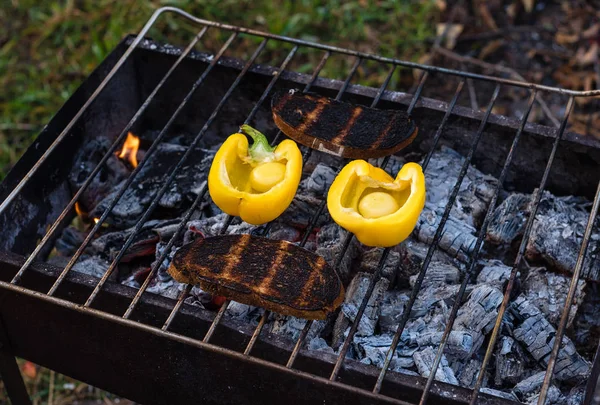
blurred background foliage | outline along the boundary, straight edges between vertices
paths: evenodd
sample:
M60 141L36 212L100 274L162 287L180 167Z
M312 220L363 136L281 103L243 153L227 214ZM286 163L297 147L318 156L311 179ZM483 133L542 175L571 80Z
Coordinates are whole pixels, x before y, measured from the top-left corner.
M91 72L127 34L136 33L156 8L167 5L179 7L198 17L258 29L264 31L416 61L427 49L435 35L435 28L441 12L439 2L431 1L414 2L361 0L355 1L327 0L290 0L280 1L260 0L142 1L124 0L66 0L62 1L7 0L0 10L0 88L0 181L52 116ZM156 32L152 36L156 39L167 39L177 43L189 36L190 31L180 29L181 19L172 19L165 22L166 38ZM346 59L326 65L323 76L338 77L352 60ZM372 69L361 73L369 83L380 79L381 69ZM313 61L307 55L306 64L297 66L297 70L308 70ZM220 43L223 39L209 36L218 34L216 30L209 31L208 39ZM267 49L274 52L277 45L272 41Z

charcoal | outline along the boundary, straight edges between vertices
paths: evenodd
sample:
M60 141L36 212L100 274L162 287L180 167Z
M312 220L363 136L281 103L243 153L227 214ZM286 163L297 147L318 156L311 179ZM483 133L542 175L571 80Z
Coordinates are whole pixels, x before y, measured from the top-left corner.
M323 196L315 196L311 194L301 194L300 189L289 206L281 215L278 220L282 222L298 228L305 228L310 222L324 198ZM325 208L314 225L318 228L332 222L328 210Z
M431 347L428 347L420 351L415 352L413 356L415 364L421 376L426 378L430 375L434 360L437 352ZM441 361L434 378L439 381L451 384L458 385L458 381L453 371L449 366L445 355L442 355Z
M135 237L132 244L125 254L130 257L124 257L122 262L126 262L135 257L153 255L155 251L155 246L159 240L159 236L155 231L155 229L178 224L182 221L179 219L168 219L166 220L152 220L145 223ZM88 249L89 253L103 256L109 260L113 260L133 231L133 227L125 230L105 233L93 241Z
M529 212L529 207L531 199L530 195L515 193L506 198L493 212L486 233L486 239L490 242L496 244L508 244L523 234L525 225Z
M570 284L570 278L560 274L549 272L544 268L537 267L530 269L527 276L522 284L522 288L525 297L541 311L549 322L558 326L563 311ZM584 291L585 285L585 281L579 279L574 302L570 309L567 327L570 327L577 312L579 306L583 301L585 296Z
M502 289L505 282L509 279L512 268L497 260L482 260L477 264L483 266L477 277L477 284L487 284L496 288Z
M74 254L81 245L86 237L85 233L73 227L66 227L62 232L60 236L55 243L55 248L61 255L66 256L73 256Z
M454 217L450 216L445 225L443 233L439 241L439 247L452 256L463 262L467 261L475 246L476 242L476 228L458 220ZM418 221L416 229L418 239L428 244L432 244L438 226L439 226L443 212L437 212L431 205L427 204Z
M196 238L198 235L202 235L206 237L218 235L221 230L224 223L226 221L227 215L223 213L216 216L197 220L189 221L187 225L188 230L184 234L184 243L188 243ZM255 226L235 219L234 221L228 228L226 234L249 234L257 227Z
M513 389L513 393L521 400L529 404L537 404L539 394L545 375L545 371L541 371L517 383ZM562 395L559 389L555 385L551 385L548 391L547 404L561 404L565 402L560 402Z
M526 256L531 259L543 259L550 265L564 272L572 273L578 256L589 214L584 207L585 203L571 197L555 197L548 193L545 193L544 209L537 215L533 225L530 238L527 245ZM597 256L600 251L600 235L597 223L587 253L587 259L582 270L582 278L586 278L591 280L600 281L600 260L596 260Z
M377 270L382 254L382 250L377 248L373 249L369 249L362 254L360 266L362 271L369 273L373 273ZM396 275L399 264L399 254L391 250L383 266L381 275L389 281L390 285L394 285L396 281Z
M423 316L433 308L438 307L442 305L449 306L453 305L454 300L459 290L460 286L458 285L447 285L445 286L436 286L424 288L420 291L417 299L412 309L410 317L414 319L418 317ZM466 293L463 298L464 300L472 290L474 286L467 286Z
M334 326L334 334L333 347L336 348L343 340L343 336L345 331L355 319L362 301L365 296L373 275L365 273L358 273L347 288L345 299L340 312ZM380 313L380 306L385 292L388 288L389 282L386 278L381 278L375 285L373 292L370 297L356 332L356 336L368 336L373 335Z
M513 318L513 336L535 360L546 365L555 340L556 330L535 305L521 294L509 307ZM577 351L573 343L568 337L564 336L556 361L555 376L559 381L569 381L583 378L590 372L590 363L583 358Z
M236 302L237 301L231 301L225 313L227 316L237 320L245 322L254 326L258 325L258 320L262 311L259 308Z
M509 384L515 384L522 380L522 378L525 372L525 367L527 360L523 351L517 342L512 338L508 336L502 336L497 345L495 360L496 367L495 370L495 383L497 386L501 386Z
M173 144L162 143L149 158L148 162L145 164L107 218L107 222L119 228L126 228L134 225L162 186L170 170L181 158L186 151L185 147ZM177 173L173 181L157 205L168 212L172 212L174 216L180 214L185 209L186 203L190 203L202 187L205 181L213 157L199 152L199 156L189 159ZM120 189L121 183L113 187L113 192L101 201L90 213L95 217L100 217L110 204Z
M482 364L482 362L476 359L469 359L466 363L462 368L458 374L458 378L460 385L469 388L473 388L477 380L478 374Z
M410 276L417 274L421 271L424 259L426 257L429 246L416 240L412 236L399 245L391 250L399 252L399 266L397 270L397 282L400 287L405 287L409 286L408 279L409 281ZM430 268L435 262L443 264L456 264L454 260L448 256L445 252L439 249L435 249L431 259Z
M86 258L82 257L79 261L77 261L71 270L100 278L105 274L109 267L110 263L97 256L91 256ZM117 273L115 270L108 279L113 281L117 278Z
M587 283L585 290L585 299L579 307L575 318L570 336L575 342L576 346L589 353L594 353L598 343L597 335L600 330L600 318L598 315L598 308L600 308L600 285L593 283Z
M298 338L307 320L300 319L292 316L287 316L273 313L269 320L271 325L270 328L271 333L287 336L292 340L296 341Z
M452 330L470 332L472 337L472 347L471 354L478 350L482 345L485 335L489 333L493 327L498 313L498 309L503 299L503 295L501 291L496 288L483 284L474 288L465 304L458 311L456 320Z
M333 350L327 343L324 338L319 337L315 337L317 338L312 339L308 342L307 347L310 350L317 351L321 351L329 353L334 354Z
M342 251L342 247L346 232L334 223L323 226L316 235L316 245L317 243L316 253L324 258L331 267L335 265ZM341 278L343 283L347 284L351 276L352 262L356 259L359 254L359 244L355 237L353 238L339 265L336 269Z
M321 197L326 196L328 190L336 175L336 171L329 166L319 162L310 175L300 183L299 188L305 192L312 194L317 197Z
M452 330L448 336L444 353L461 359L468 357L473 351L473 341L471 332L465 331L456 331ZM443 334L442 330L437 332L426 332L419 335L416 340L419 347L431 346L437 349L440 344Z
M455 284L460 282L460 277L461 273L459 269L450 264L445 264L437 262L432 262L430 265L423 279L422 288ZM418 275L410 276L410 286L414 287Z
M583 384L582 384L571 389L571 390L568 395L567 395L564 403L567 405L578 405L582 404L585 396L586 386L584 382Z
M393 339L393 335L385 334L387 335L356 336L351 346L357 360L359 360L361 363L374 365L379 368L383 367L387 351L389 350ZM408 368L415 364L414 362L405 358L399 360L396 356L396 367Z
M383 334L384 333L394 333L396 330L403 312L406 304L409 298L408 293L395 290L385 292L381 307L381 311L379 319L379 326Z
M531 260L543 260L550 266L562 272L572 273L578 256L589 214L586 209L589 204L585 199L573 197L557 197L548 192L543 193L535 220L532 227L526 250L526 257ZM490 242L508 244L523 234L526 219L529 215L531 195L511 194L494 212L494 218L487 231L487 238ZM582 278L596 281L600 281L600 261L595 260L600 250L600 234L597 223L588 249L587 259L582 272Z
M440 248L463 261L467 260L467 255L471 253L475 244L477 227L480 223L494 193L497 182L495 178L485 175L470 165L467 173L461 184L457 198L452 208L441 239L439 244ZM426 204L417 224L416 229L417 238L422 242L431 243L459 174L464 158L452 149L444 147L433 154L427 170L426 183L427 191Z
M114 154L108 158L106 163L93 179L89 185L80 196L79 201L81 208L87 211L93 210L97 205L101 201L114 190L115 185L119 183L128 176L130 172L122 161ZM112 142L110 139L103 137L96 137L84 142L76 157L72 170L69 176L69 183L74 193L80 188L108 150Z
M491 395L497 397L513 401L517 401L518 399L514 394L510 392L506 392L494 389L487 387L483 387L480 391L485 394Z
M284 240L292 242L296 242L301 240L301 232L297 229L286 224L279 222L275 222L272 226L269 234L269 238L279 240Z

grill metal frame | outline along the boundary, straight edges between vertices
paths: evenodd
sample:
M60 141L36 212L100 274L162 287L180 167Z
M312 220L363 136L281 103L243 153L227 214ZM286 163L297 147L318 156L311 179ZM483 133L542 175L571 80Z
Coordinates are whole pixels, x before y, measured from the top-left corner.
M0 281L0 289L127 327L244 362L290 375L316 385L346 392L368 401L387 403L405 403L380 392L385 383L387 370L434 253L443 234L444 228L478 144L487 125L500 90L505 86L517 87L529 90L527 109L520 121L510 149L504 161L496 190L477 236L476 246L467 266L468 270L459 291L434 362L433 371L425 383L419 403L424 405L434 385L433 377L438 367L470 275L474 270L492 212L533 105L540 93L558 93L569 97L560 127L547 135L554 138L550 155L537 193L533 195L532 208L491 337L475 388L464 401L474 405L479 398L485 370L492 355L519 266L522 260L538 206L576 98L600 96L600 90L578 91L557 88L404 61L262 32L200 19L174 7L164 7L156 11L97 88L40 158L0 205L0 214L4 211L60 143L64 141L70 131L143 39L161 15L170 12L202 27L122 131L103 158L70 201L10 282ZM418 103L427 79L433 74L451 75L461 78L434 137L434 142L423 163L424 172L467 80L493 82L495 88L471 145L417 279L382 368L372 389L363 389L338 381L339 375L346 363L345 356L371 294L387 260L390 249L384 249L378 266L340 353L328 379L293 369L312 323L308 321L284 366L250 356L269 314L266 310L242 354L209 343L229 304L225 302L214 318L203 339L195 339L169 331L191 289L189 285L184 289L161 328L129 320L158 269L157 263L121 317L91 307L124 254L197 143L207 131L222 107L255 62L270 40L283 41L293 46L244 122L250 122L300 48L311 48L325 52L304 90L310 90L330 55L341 54L356 59L336 97L340 100L345 94L355 73L364 60L378 61L391 67L372 103L374 107L380 101L397 67L411 68L423 72L407 111L409 115ZM93 285L93 290L82 306L55 296L59 288L72 276L70 270L123 194L140 171L147 159L143 159L122 187L114 200L96 223L75 255L54 281L46 294L21 287L19 283L72 209L83 192L107 160L122 143L128 131L138 120L167 80L209 29L218 29L231 32L230 37L199 77L146 153L146 157L153 153L179 114L237 36L244 33L263 39L182 157L170 172L161 190L157 193L103 277ZM565 329L569 311L574 299L577 283L584 264L593 226L600 203L600 183L596 193L561 318L538 404L544 404ZM0 344L4 343L0 363L0 372L4 378L11 397L17 403L24 401L26 394L13 357L4 351L9 345L4 328L0 323ZM205 184L165 249L163 260L193 213L206 196L207 188ZM324 200L314 213L300 243L303 247L326 205ZM347 234L335 266L341 262L354 235ZM589 384L584 403L591 403L595 384ZM229 217L223 224L220 233L225 233L233 218ZM303 157L305 162L313 151L307 148ZM381 167L385 168L389 158L384 159ZM270 230L269 223L264 230L266 236ZM273 144L283 135L279 131ZM596 356L594 370L598 369Z

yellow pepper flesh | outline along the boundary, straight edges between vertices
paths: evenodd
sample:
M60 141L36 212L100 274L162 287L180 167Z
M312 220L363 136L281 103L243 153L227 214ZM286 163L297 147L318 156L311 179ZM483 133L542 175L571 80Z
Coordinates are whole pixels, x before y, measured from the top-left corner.
M240 216L242 220L254 225L259 225L273 220L283 213L292 201L297 189L302 173L302 154L293 140L284 140L275 148L271 148L263 134L244 124L241 130L251 136L254 142L250 148L247 137L241 133L236 133L228 137L216 153L211 166L208 178L209 193L217 206L226 213L233 216Z
M363 160L355 160L346 165L333 182L328 192L327 205L330 213L335 222L355 235L360 242L367 246L390 247L396 245L406 239L415 227L420 214L424 206L426 193L424 176L421 167L415 163L409 163L405 164L394 179L382 169L373 166Z

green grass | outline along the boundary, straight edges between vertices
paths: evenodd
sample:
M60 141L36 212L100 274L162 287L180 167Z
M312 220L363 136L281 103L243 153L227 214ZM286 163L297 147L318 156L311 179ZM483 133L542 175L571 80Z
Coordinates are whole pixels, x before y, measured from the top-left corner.
M0 33L0 162L0 181L41 129L80 84L119 42L127 34L137 32L156 8L167 5L177 6L199 17L253 28L278 34L306 39L406 59L415 60L426 51L434 35L439 13L433 0L419 3L400 1L335 1L297 0L277 1L192 0L165 1L99 0L65 1L7 0L8 4L0 8L0 26L5 27ZM178 19L170 19L159 24L167 33L166 38L181 44L189 42L190 31L181 30L192 26ZM362 84L379 83L384 70L382 66L366 63L358 73ZM353 60L331 58L322 75L341 78ZM295 69L309 72L321 55L301 51ZM223 40L223 32L218 38L214 30L209 32L208 40L214 40L215 46ZM276 54L278 45L273 42L267 46L268 54ZM403 79L399 70L392 81L392 85ZM247 40L249 54L255 41ZM153 32L155 38L161 36Z

